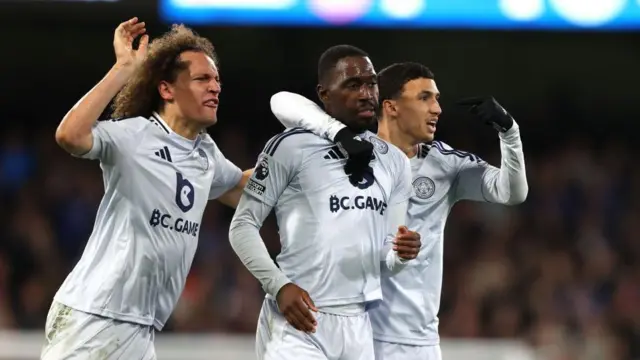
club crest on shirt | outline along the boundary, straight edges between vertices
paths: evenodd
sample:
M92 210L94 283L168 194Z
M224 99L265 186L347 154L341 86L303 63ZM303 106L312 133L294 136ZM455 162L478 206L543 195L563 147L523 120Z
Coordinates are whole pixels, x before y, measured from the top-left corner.
M198 149L198 160L204 171L207 171L209 168L209 161L206 152L202 149Z
M435 184L433 180L428 177L419 177L413 181L412 185L416 196L422 199L427 199L431 197L435 192Z
M385 154L388 152L389 148L387 143L380 139L374 136L369 137L369 142L374 146L375 150L381 154Z

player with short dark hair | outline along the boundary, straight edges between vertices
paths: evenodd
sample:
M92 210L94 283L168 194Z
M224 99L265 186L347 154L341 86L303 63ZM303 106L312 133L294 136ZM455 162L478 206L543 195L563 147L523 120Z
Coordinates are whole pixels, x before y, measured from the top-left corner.
M440 141L434 141L437 122L442 111L439 102L440 93L435 82L434 74L423 64L406 62L390 65L378 74L381 116L378 125L378 136L400 148L410 160L413 194L408 207L408 226L421 234L424 240L415 264L401 272L391 273L382 267L382 280L383 300L370 309L375 347L375 360L441 359L438 330L438 321L443 271L443 236L446 220L454 204L461 200L469 200L512 205L525 201L528 191L523 151L518 126L510 115L491 97L467 99L461 102L473 115L497 129L499 133L502 161L500 169L490 165L474 154L454 149ZM340 128L340 124L318 108L310 112L313 102L296 94L279 92L272 101L272 111L286 127L301 126L323 135L327 129Z
M41 357L48 360L73 358L88 359L96 356L102 359L155 359L154 334L163 328L182 292L197 246L201 219L208 200L216 198L232 206L236 205L250 172L244 173L224 157L205 129L216 123L221 85L212 44L184 26L173 26L170 31L149 44L144 23L134 18L119 25L114 34L115 64L105 77L66 114L56 132L56 140L63 149L77 157L99 160L103 174L105 193L98 209L94 228L81 258L57 292L46 322L46 341ZM123 120L96 121L115 95L114 114ZM133 41L142 35L138 49L133 49Z
M365 53L352 47L342 46L327 50L319 61L318 93L328 114L334 117L363 143L375 143L374 159L365 163L368 169L359 181L353 181L344 169L348 154L332 142L307 130L292 129L277 135L268 142L247 185L231 224L229 236L234 250L245 265L260 282L267 293L259 319L256 347L258 359L359 360L373 360L373 339L366 307L380 299L380 266L393 273L402 271L415 256L420 245L419 235L403 226L408 200L411 194L410 171L407 157L398 149L365 130L376 121L375 110L379 104L375 68ZM278 267L271 259L258 232L263 221L274 207L283 249L277 257ZM319 109L308 109L328 115Z

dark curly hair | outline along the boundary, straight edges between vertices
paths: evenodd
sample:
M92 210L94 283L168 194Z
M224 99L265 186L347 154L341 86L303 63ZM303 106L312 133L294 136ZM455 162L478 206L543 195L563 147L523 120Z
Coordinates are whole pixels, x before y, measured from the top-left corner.
M180 56L183 52L190 51L202 52L212 58L216 64L218 62L211 42L183 25L173 25L170 30L162 36L152 41L149 46L146 58L125 86L116 96L112 105L112 118L124 118L141 116L146 117L151 116L152 112L162 110L164 103L157 89L161 81L174 82L180 72L189 66L188 62L180 61Z

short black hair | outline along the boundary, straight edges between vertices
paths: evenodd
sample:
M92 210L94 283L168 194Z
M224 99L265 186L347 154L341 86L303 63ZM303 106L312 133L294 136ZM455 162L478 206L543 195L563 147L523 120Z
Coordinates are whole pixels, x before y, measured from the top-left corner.
M381 107L384 100L396 99L398 97L402 94L403 88L406 83L419 78L435 79L434 73L427 67L419 63L411 62L403 62L401 63L395 63L381 70L378 75L379 96L379 100Z
M336 45L329 48L320 56L318 64L318 82L323 83L326 79L326 77L339 61L348 57L368 57L369 55L361 49L351 45Z

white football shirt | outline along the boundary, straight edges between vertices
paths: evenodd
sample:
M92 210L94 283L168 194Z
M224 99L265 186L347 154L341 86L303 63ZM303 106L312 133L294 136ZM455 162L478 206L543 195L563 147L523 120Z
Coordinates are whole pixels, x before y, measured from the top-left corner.
M444 227L449 214L454 204L461 200L469 200L503 204L516 204L525 200L528 190L524 161L518 125L514 123L513 128L501 135L502 168L492 166L474 154L455 149L440 141L435 141L431 144L421 144L417 155L411 159L414 194L409 203L407 220L410 228L421 234L423 244L417 259L408 264L402 272L393 274L383 271L382 286L384 300L370 312L375 340L412 345L434 345L439 343L438 326L443 274Z
M230 231L232 244L245 264L251 269L257 255L251 255L241 240L250 233L239 233L240 227L257 228L271 208L275 209L282 248L276 260L284 277L265 266L263 285L268 296L274 296L284 283L291 281L308 292L317 307L322 308L361 304L380 299L380 268L384 250L385 239L389 234L388 218L390 208L397 204L405 204L411 195L410 170L409 161L400 150L367 131L361 137L375 144L375 158L371 163L374 176L366 176L358 186L352 185L344 171L346 159L338 147L330 141L304 130L292 129L270 139L260 156L256 168L245 189L245 193L232 222ZM263 204L267 211L256 206L251 203Z
M443 275L443 237L446 221L453 206L458 200L469 200L505 204L518 204L525 200L528 190L523 150L518 124L514 122L513 127L505 133L499 133L502 159L500 169L492 166L473 154L452 148L443 142L435 141L431 144L420 144L418 154L411 159L411 180L414 192L407 210L407 228L421 234L422 247L416 260L410 261L402 271L393 273L383 266L381 270L383 301L375 303L370 312L374 336L377 341L423 346L439 344L438 321ZM318 109L313 103L297 94L282 92L272 96L271 104L273 113L287 127L301 127L321 136L332 138L344 125Z
M139 117L115 121L99 121L93 128L93 147L82 158L99 160L103 173L105 193L98 210L93 230L81 258L55 295L54 300L78 310L123 321L154 326L159 330L164 326L182 292L197 246L201 219L208 200L217 198L238 184L242 175L241 170L225 158L209 135L203 132L194 140L186 139L173 132L157 113L150 118Z

